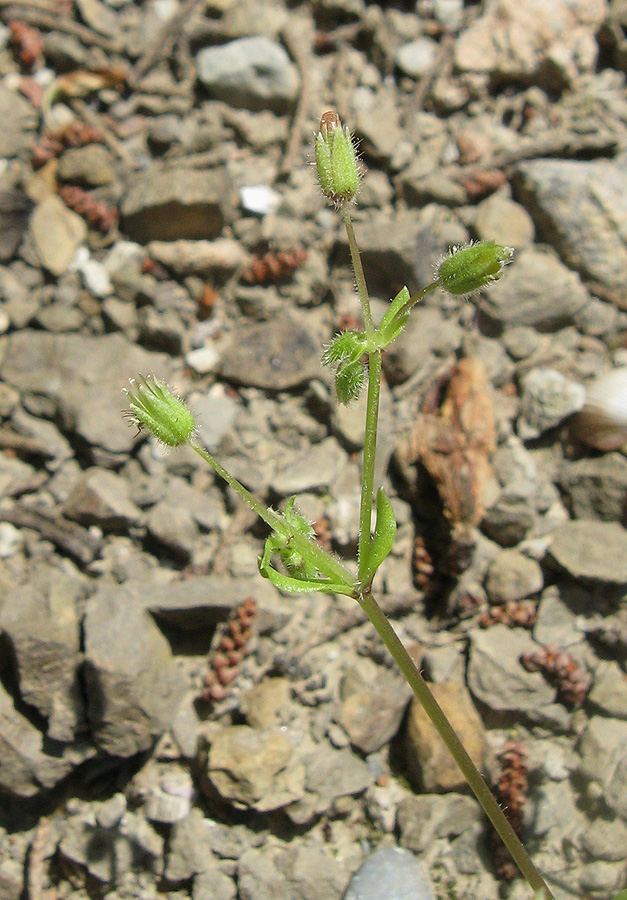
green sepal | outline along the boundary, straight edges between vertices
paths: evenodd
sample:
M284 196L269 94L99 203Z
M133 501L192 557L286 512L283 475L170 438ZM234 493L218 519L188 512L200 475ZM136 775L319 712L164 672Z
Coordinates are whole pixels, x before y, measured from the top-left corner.
M377 335L382 350L389 345L402 331L406 324L409 317L410 309L399 315L400 311L410 300L410 294L408 289L405 285L392 301L381 321Z
M396 534L397 526L392 505L382 488L378 489L376 500L376 507L377 515L373 538L368 546L367 555L360 572L363 584L371 582L380 565L389 554L392 548Z
M354 596L354 588L340 583L334 583L328 580L305 580L280 573L268 563L264 564L265 554L259 561L259 570L262 577L267 578L276 588L289 593L307 593L318 592L334 594L343 594L347 596Z
M341 404L346 405L359 396L365 380L364 364L361 358L368 350L366 333L355 331L347 331L338 335L325 350L322 357L322 365L336 365L335 381L338 400Z

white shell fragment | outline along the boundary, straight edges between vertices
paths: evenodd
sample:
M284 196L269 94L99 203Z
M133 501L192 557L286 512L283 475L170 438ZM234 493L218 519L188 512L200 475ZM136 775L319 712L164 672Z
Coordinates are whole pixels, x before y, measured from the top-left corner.
M627 443L627 365L609 371L596 379L586 387L586 401L583 408L573 421L573 431L579 439L590 446L603 451L615 450Z

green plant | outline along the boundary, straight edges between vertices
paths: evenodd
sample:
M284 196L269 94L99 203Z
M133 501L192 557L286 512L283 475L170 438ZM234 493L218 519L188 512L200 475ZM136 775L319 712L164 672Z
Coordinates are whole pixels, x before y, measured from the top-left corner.
M380 390L382 352L396 339L406 325L412 307L430 292L440 287L458 296L467 296L499 278L513 251L489 241L454 249L439 264L433 281L414 296L404 287L391 302L378 328L373 321L368 292L350 215L350 206L359 186L359 170L354 144L348 129L343 127L336 113L324 113L314 147L318 176L323 193L337 208L345 223L365 330L340 333L323 352L322 363L334 367L338 400L345 404L356 398L367 380L367 400L360 508L357 574L317 544L312 527L294 508L294 498L289 500L283 514L266 507L220 465L198 442L194 419L185 405L160 380L143 378L128 392L129 409L126 414L139 429L147 428L167 446L190 445L239 495L271 529L259 565L260 573L281 590L294 593L323 592L348 595L357 601L373 624L459 766L465 778L535 894L550 899L552 895L428 687L373 596L372 585L378 569L391 550L395 538L396 524L391 502L381 487L375 494L374 476ZM377 508L374 530L372 526L373 505ZM274 565L277 557L282 563L281 570Z

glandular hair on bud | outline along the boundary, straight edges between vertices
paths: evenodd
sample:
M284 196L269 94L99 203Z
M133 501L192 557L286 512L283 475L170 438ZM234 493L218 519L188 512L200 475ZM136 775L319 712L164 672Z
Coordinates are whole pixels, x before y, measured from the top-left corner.
M136 381L131 378L131 389L126 391L129 407L124 413L125 418L141 432L145 427L163 444L169 447L181 446L190 442L196 431L196 425L193 415L187 407L164 382L149 376Z
M318 179L324 195L334 203L339 204L353 199L359 186L359 170L355 145L349 129L343 126L337 112L329 110L322 114L320 128L315 140L315 156Z
M499 245L492 241L472 243L464 247L456 247L439 263L436 273L436 279L440 286L453 295L467 297L500 278L505 265L511 260L514 252L512 248Z

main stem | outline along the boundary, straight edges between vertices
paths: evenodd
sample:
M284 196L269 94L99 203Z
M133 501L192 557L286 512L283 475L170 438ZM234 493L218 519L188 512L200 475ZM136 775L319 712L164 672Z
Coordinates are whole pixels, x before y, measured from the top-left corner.
M381 351L375 351L368 354L369 366L367 403L362 470L358 549L359 571L359 580L361 585L364 573L364 569L368 562L368 549L371 538L371 529L377 437L381 378Z
M423 678L388 620L371 593L367 591L360 596L359 602L387 647L428 716L448 748L483 809L534 892L543 891L547 900L553 900L553 896L497 802Z

